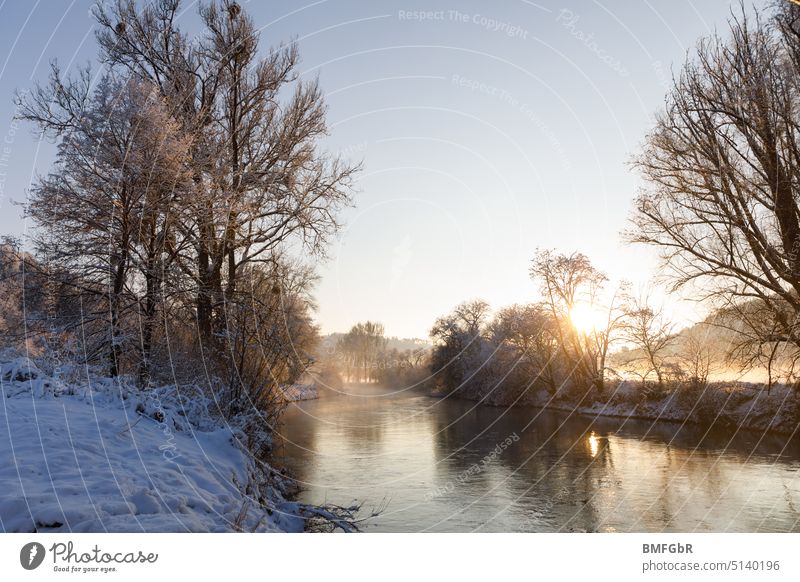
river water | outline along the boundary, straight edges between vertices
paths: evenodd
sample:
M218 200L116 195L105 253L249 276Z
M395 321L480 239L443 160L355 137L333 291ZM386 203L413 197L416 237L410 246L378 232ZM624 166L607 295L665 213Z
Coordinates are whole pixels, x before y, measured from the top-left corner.
M452 398L437 399L413 391L394 391L372 385L347 385L343 394L324 394L320 399L293 404L283 418L281 456L302 487L301 501L347 505L355 500L363 503L363 514L379 508L382 512L361 526L366 531L414 532L421 531L468 532L472 531L533 532L577 531L628 532L695 531L729 532L800 532L800 441L783 436L722 429L711 430L675 423L585 417L532 408L498 409Z

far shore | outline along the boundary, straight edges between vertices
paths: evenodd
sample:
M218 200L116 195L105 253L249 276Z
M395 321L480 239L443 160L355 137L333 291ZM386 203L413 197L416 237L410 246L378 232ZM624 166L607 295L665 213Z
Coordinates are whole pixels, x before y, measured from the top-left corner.
M635 387L629 382L627 390L614 392L609 402L594 402L588 405L578 405L562 401L554 401L540 392L533 397L510 403L502 399L475 398L459 395L452 396L478 402L484 406L531 408L563 412L590 417L603 417L721 427L739 430L795 435L800 432L796 408L800 407L800 397L793 386L783 384L774 386L768 393L765 385L740 382L717 382L709 384L696 398L682 398L674 387L661 398L650 400L640 398L636 402ZM429 395L435 398L446 398L449 394L431 391Z

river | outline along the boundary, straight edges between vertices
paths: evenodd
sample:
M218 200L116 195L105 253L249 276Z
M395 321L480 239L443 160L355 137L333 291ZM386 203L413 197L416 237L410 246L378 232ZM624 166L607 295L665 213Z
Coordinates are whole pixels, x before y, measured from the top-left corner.
M640 420L586 417L532 408L498 409L452 398L437 399L414 391L393 391L373 385L347 385L341 394L326 393L319 399L292 404L283 417L281 457L302 488L299 498L305 502L347 505L355 500L363 503L363 514L379 508L382 512L361 526L365 531L514 532L631 532L692 531L707 532L800 531L800 441L783 436Z

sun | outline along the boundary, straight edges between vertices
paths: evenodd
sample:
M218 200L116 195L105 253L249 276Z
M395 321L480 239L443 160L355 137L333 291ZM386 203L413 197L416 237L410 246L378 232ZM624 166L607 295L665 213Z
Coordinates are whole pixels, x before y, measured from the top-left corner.
M604 314L599 311L596 306L586 303L577 303L570 311L570 319L574 327L579 333L588 334L596 331L602 327L604 323Z

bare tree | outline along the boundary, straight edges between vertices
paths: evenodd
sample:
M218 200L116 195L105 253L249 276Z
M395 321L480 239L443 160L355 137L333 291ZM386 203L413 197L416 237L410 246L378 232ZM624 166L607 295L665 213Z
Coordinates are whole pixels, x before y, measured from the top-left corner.
M601 295L608 280L606 275L594 268L586 256L579 253L567 255L548 250L537 252L530 270L531 277L539 283L544 302L557 324L558 343L565 358L570 364L575 381L595 387L600 395L604 391L606 364L609 350L624 317L624 313L620 308L620 291L615 292L605 304L601 300ZM572 320L572 315L580 305L600 315L592 329L578 330Z
M283 408L283 394L279 386L296 382L313 363L313 353L319 341L319 331L312 318L313 304L310 294L316 278L312 270L299 263L276 257L273 263L253 265L240 274L242 290L227 306L227 343L232 364L227 370L226 382L229 389L229 406L232 413L253 408L267 414L268 423L272 426Z
M645 382L650 373L655 373L659 387L664 385L664 369L668 349L675 342L674 325L665 318L663 306L654 306L647 295L629 298L625 308L626 314L625 321L622 327L623 337L633 344L633 346L641 352L640 356L633 359L634 362L644 362L644 371L641 379Z
M800 185L800 76L797 69L800 64L800 7L782 1L773 16L748 15L744 8L730 20L728 36L714 35L699 42L696 55L685 64L667 98L667 104L634 164L648 182L648 188L638 196L629 240L657 246L676 289L691 283L749 328L751 339L766 344L784 343L800 350L800 335L796 326L800 308L800 211L797 192Z
M354 325L337 343L337 350L344 355L346 367L344 375L365 382L376 379L376 365L380 355L385 349L387 340L384 336L384 326L380 323L368 321Z
M559 352L557 323L553 318L549 308L543 304L531 304L529 305L515 305L499 310L489 327L489 334L494 344L504 344L513 348L515 352L515 363L532 382L537 378L551 394L555 392L559 383Z
M714 319L718 327L725 327L734 337L724 355L728 364L738 366L742 374L753 370L766 371L766 385L768 394L774 384L782 378L787 382L796 382L795 370L800 359L800 352L793 343L775 339L780 333L780 323L772 311L759 302L750 301L737 306L732 310L724 309L717 312Z
M20 240L8 236L0 237L0 339L0 349L10 347L19 349L24 346L26 353L36 353L37 350L32 339L36 338L38 330L34 323L34 314L43 310L45 302L43 279L40 273L40 267L32 256L24 251Z
M277 46L265 55L258 52L259 36L249 16L233 1L215 2L200 9L204 33L192 41L176 25L181 4L180 0L159 0L138 10L135 0L120 0L99 6L96 13L101 29L98 36L104 62L154 83L169 102L174 116L192 139L193 198L181 222L183 235L192 242L193 253L180 254L182 271L195 285L197 319L204 344L212 346L225 327L225 304L237 293L238 273L251 264L265 261L289 239L300 241L309 251L321 253L329 236L338 229L337 212L350 201L352 178L357 169L318 150L316 141L327 133L324 102L317 81L301 82L296 71L299 57L296 45Z
M101 322L108 313L108 326L97 326L97 334L108 353L111 374L119 373L122 347L132 339L122 328L122 320L134 312L139 319L139 378L147 384L159 309L185 324L196 318L202 356L211 356L211 374L235 378L237 330L249 299L258 303L252 284L256 265L272 265L291 243L315 256L323 255L328 238L339 229L338 211L348 203L356 169L319 149L318 142L327 132L324 101L317 80L300 80L296 45L280 45L266 53L259 52L259 34L249 16L233 1L212 2L200 9L201 33L190 39L177 25L181 0L159 0L139 6L135 0L114 0L96 5L100 59L109 69L98 92L92 92L89 70L67 79L54 64L49 82L18 98L21 114L61 141L59 165L40 185L28 210L40 226L41 244L72 273L82 273L73 284L98 298L89 316Z
M105 75L91 94L84 80L65 88L55 67L48 87L38 89L21 102L20 117L36 122L41 130L61 139L54 169L32 189L26 209L38 226L33 240L39 254L70 273L68 289L89 299L79 322L97 340L89 351L106 352L110 375L114 376L120 371L122 346L131 339L122 319L141 308L142 324L141 353L142 373L146 373L163 274L168 267L166 248L173 216L173 203L184 183L184 159L188 144L179 134L160 97L149 84ZM55 104L48 98L60 95Z
M683 370L687 373L689 382L697 389L704 390L708 384L709 378L718 363L717 353L710 341L711 333L709 324L701 323L686 331L681 339L678 354Z
M436 383L441 387L451 392L462 392L478 370L485 367L486 360L483 356L484 340L484 333L490 309L488 303L482 300L472 300L460 304L448 315L438 318L430 332L434 345L431 358L431 371Z

